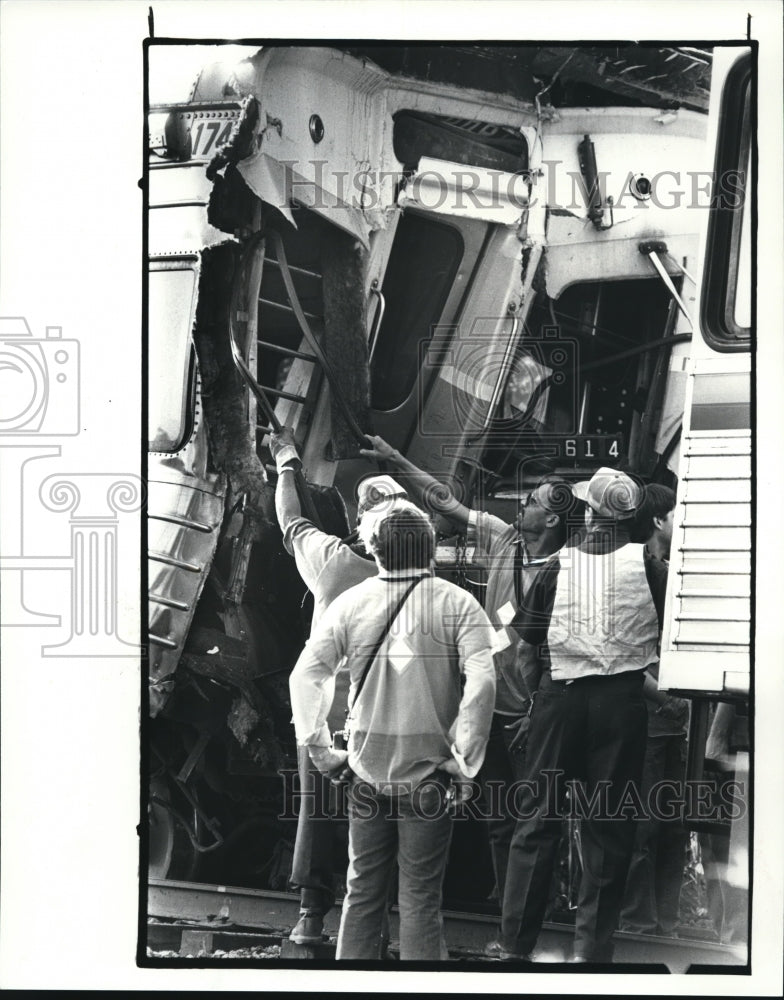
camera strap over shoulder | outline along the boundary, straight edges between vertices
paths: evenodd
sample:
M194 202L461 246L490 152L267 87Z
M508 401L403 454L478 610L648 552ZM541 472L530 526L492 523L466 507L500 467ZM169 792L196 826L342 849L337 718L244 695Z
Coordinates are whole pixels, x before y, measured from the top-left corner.
M518 537L515 546L515 552L513 562L513 580L516 603L516 609L521 609L523 601L522 580L522 571L524 564L524 551L521 537Z
M346 714L350 714L360 695L370 670L382 645L392 626L410 595L419 583L427 577L420 576L407 588L389 617L385 627L379 636L368 658L357 686L356 692Z

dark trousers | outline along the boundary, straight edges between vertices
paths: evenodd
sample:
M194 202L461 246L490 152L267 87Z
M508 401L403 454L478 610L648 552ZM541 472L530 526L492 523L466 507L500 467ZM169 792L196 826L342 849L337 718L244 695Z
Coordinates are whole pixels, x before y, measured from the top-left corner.
M642 692L643 679L641 670L614 675L581 678L570 683L552 680L548 672L543 675L534 705L526 754L526 774L517 805L519 816L512 839L503 901L501 943L506 951L527 955L534 947L542 925L561 832L566 781L573 778L583 782L582 797L589 804L597 794L597 806L580 809L583 862L575 930L574 955L593 961L612 960L612 935L617 928L635 832L633 809L620 812L629 783L639 788L647 735L647 714Z
M490 850L500 905L502 901L508 863L509 849L516 822L510 803L512 785L525 776L525 740L519 747L511 748L520 725L520 720L502 714L494 713L480 777L483 790Z
M297 828L292 866L291 884L300 890L302 910L311 915L324 915L333 907L335 899L334 874L334 856L346 840L347 822L331 814L335 811L335 787L314 767L306 747L297 747L300 793Z
M659 794L656 804L662 807L662 816L652 815L638 823L621 918L621 928L630 932L672 934L677 924L688 833L679 816L667 820L669 802ZM648 737L642 779L643 802L648 806L651 789L658 783L666 780L682 785L685 775L683 753L686 738L680 734ZM669 798L677 801L678 793L674 790Z

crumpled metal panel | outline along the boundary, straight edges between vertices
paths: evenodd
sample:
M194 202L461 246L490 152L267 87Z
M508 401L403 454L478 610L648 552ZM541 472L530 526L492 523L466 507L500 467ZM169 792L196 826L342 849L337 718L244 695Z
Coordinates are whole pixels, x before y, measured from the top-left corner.
M519 224L523 212L529 206L529 181L524 175L476 167L467 170L463 164L422 156L416 173L398 197L398 204L404 206L408 203L436 213L473 218L501 225Z
M367 60L357 60L335 49L313 46L278 47L263 49L253 60L255 68L254 93L262 107L262 128L259 134L260 148L237 166L245 181L257 195L286 214L292 198L352 234L367 248L370 232L386 226L386 211L393 211L394 175L398 168L387 142L387 75ZM319 119L323 126L321 136L316 143L309 130L313 119ZM357 172L358 163L367 168Z
M601 95L603 104L617 103L616 95L650 106L670 106L674 103L707 111L712 58L710 46L643 46L632 43L617 43L609 46L529 45L404 45L340 46L354 56L367 59L396 76L474 88L492 93L513 95L523 102L532 103L538 91L556 75L560 84L559 105L586 106L585 85L589 86L592 100Z
M178 453L170 455L150 454L148 469L148 559L150 655L150 712L153 717L161 710L174 684L173 679L203 586L216 551L219 531L223 519L226 488L225 476L208 470L206 428L200 420L188 445Z

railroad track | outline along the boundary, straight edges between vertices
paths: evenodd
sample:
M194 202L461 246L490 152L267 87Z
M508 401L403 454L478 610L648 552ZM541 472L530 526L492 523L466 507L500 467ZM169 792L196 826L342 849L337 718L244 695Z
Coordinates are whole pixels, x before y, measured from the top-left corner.
M325 944L314 947L297 946L288 941L288 933L299 916L299 898L296 894L153 879L148 884L146 940L140 950L151 964L160 961L201 961L219 958L252 964L270 960L292 962L307 960L328 963L334 960L334 941L339 926L340 908L334 908L325 919ZM693 939L615 933L616 952L613 972L708 972L714 967L745 967L746 948ZM486 960L483 947L497 934L498 916L444 910L443 914L446 942L452 958L481 969L510 971L514 965ZM545 923L537 945L537 960L543 964L568 963L574 929L568 924ZM394 959L398 930L397 906L390 914L391 954ZM571 971L585 971L585 966L565 965Z

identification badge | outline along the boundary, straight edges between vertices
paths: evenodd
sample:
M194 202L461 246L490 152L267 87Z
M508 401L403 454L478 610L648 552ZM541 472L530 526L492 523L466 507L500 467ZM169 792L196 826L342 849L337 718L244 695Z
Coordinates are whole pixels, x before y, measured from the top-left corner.
M515 614L515 607L511 601L509 601L496 611L496 615L499 621L505 626L509 625Z

